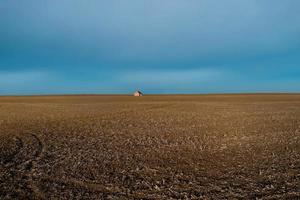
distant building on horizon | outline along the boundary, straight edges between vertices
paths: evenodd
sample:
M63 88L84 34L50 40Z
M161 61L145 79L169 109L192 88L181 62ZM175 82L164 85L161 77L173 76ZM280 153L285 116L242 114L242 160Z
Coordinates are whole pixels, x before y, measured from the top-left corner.
M140 91L136 91L135 93L134 91L134 96L143 96L143 93Z

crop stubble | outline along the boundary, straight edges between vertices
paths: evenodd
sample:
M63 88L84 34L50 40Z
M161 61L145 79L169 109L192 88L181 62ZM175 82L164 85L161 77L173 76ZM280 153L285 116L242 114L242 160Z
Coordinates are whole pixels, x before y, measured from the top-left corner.
M19 97L0 97L0 199L151 199L219 199L223 198L236 199L296 199L300 197L300 95L260 94L262 95L182 95L133 97L129 96L53 96Z

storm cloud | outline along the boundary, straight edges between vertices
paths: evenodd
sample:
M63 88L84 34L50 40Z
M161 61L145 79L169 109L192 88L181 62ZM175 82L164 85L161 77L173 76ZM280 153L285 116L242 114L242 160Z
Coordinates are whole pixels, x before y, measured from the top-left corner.
M300 15L299 10L300 4L299 0L253 0L249 1L231 0L226 1L210 0L193 0L189 1L175 0L160 1L156 0L106 1L78 1L68 0L36 1L32 0L22 1L11 0L0 2L0 75L2 79L0 87L4 87L10 82L3 77L14 72L35 71L45 71L50 74L55 73L59 82L53 83L50 78L43 82L45 88L36 88L32 93L47 92L51 93L60 92L69 93L75 91L69 88L81 88L80 92L93 92L97 93L115 91L127 93L138 88L157 88L150 92L169 91L178 92L184 83L177 80L186 80L184 87L195 92L245 92L266 91L300 91L295 86L300 86L300 74L298 69L300 62ZM19 91L19 85L10 87L10 92ZM207 75L207 71L213 72L219 76ZM55 90L56 87L67 88L63 91ZM137 73L136 79L127 75ZM204 86L200 84L202 79L206 80ZM215 81L207 81L208 77Z

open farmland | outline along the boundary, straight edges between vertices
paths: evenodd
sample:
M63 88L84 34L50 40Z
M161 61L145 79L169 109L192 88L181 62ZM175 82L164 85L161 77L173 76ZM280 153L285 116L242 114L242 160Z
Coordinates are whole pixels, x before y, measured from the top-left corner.
M287 95L269 94L267 95L182 95L133 97L129 96L68 96L0 97L0 199L225 199L300 199L300 95Z

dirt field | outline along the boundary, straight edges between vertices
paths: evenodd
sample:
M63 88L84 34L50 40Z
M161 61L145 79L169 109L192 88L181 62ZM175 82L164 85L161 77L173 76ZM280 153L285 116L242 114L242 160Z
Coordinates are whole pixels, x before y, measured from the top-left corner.
M227 199L300 199L300 95L274 95L218 95L152 96L135 97L127 96L59 96L37 97L0 97L0 199Z

